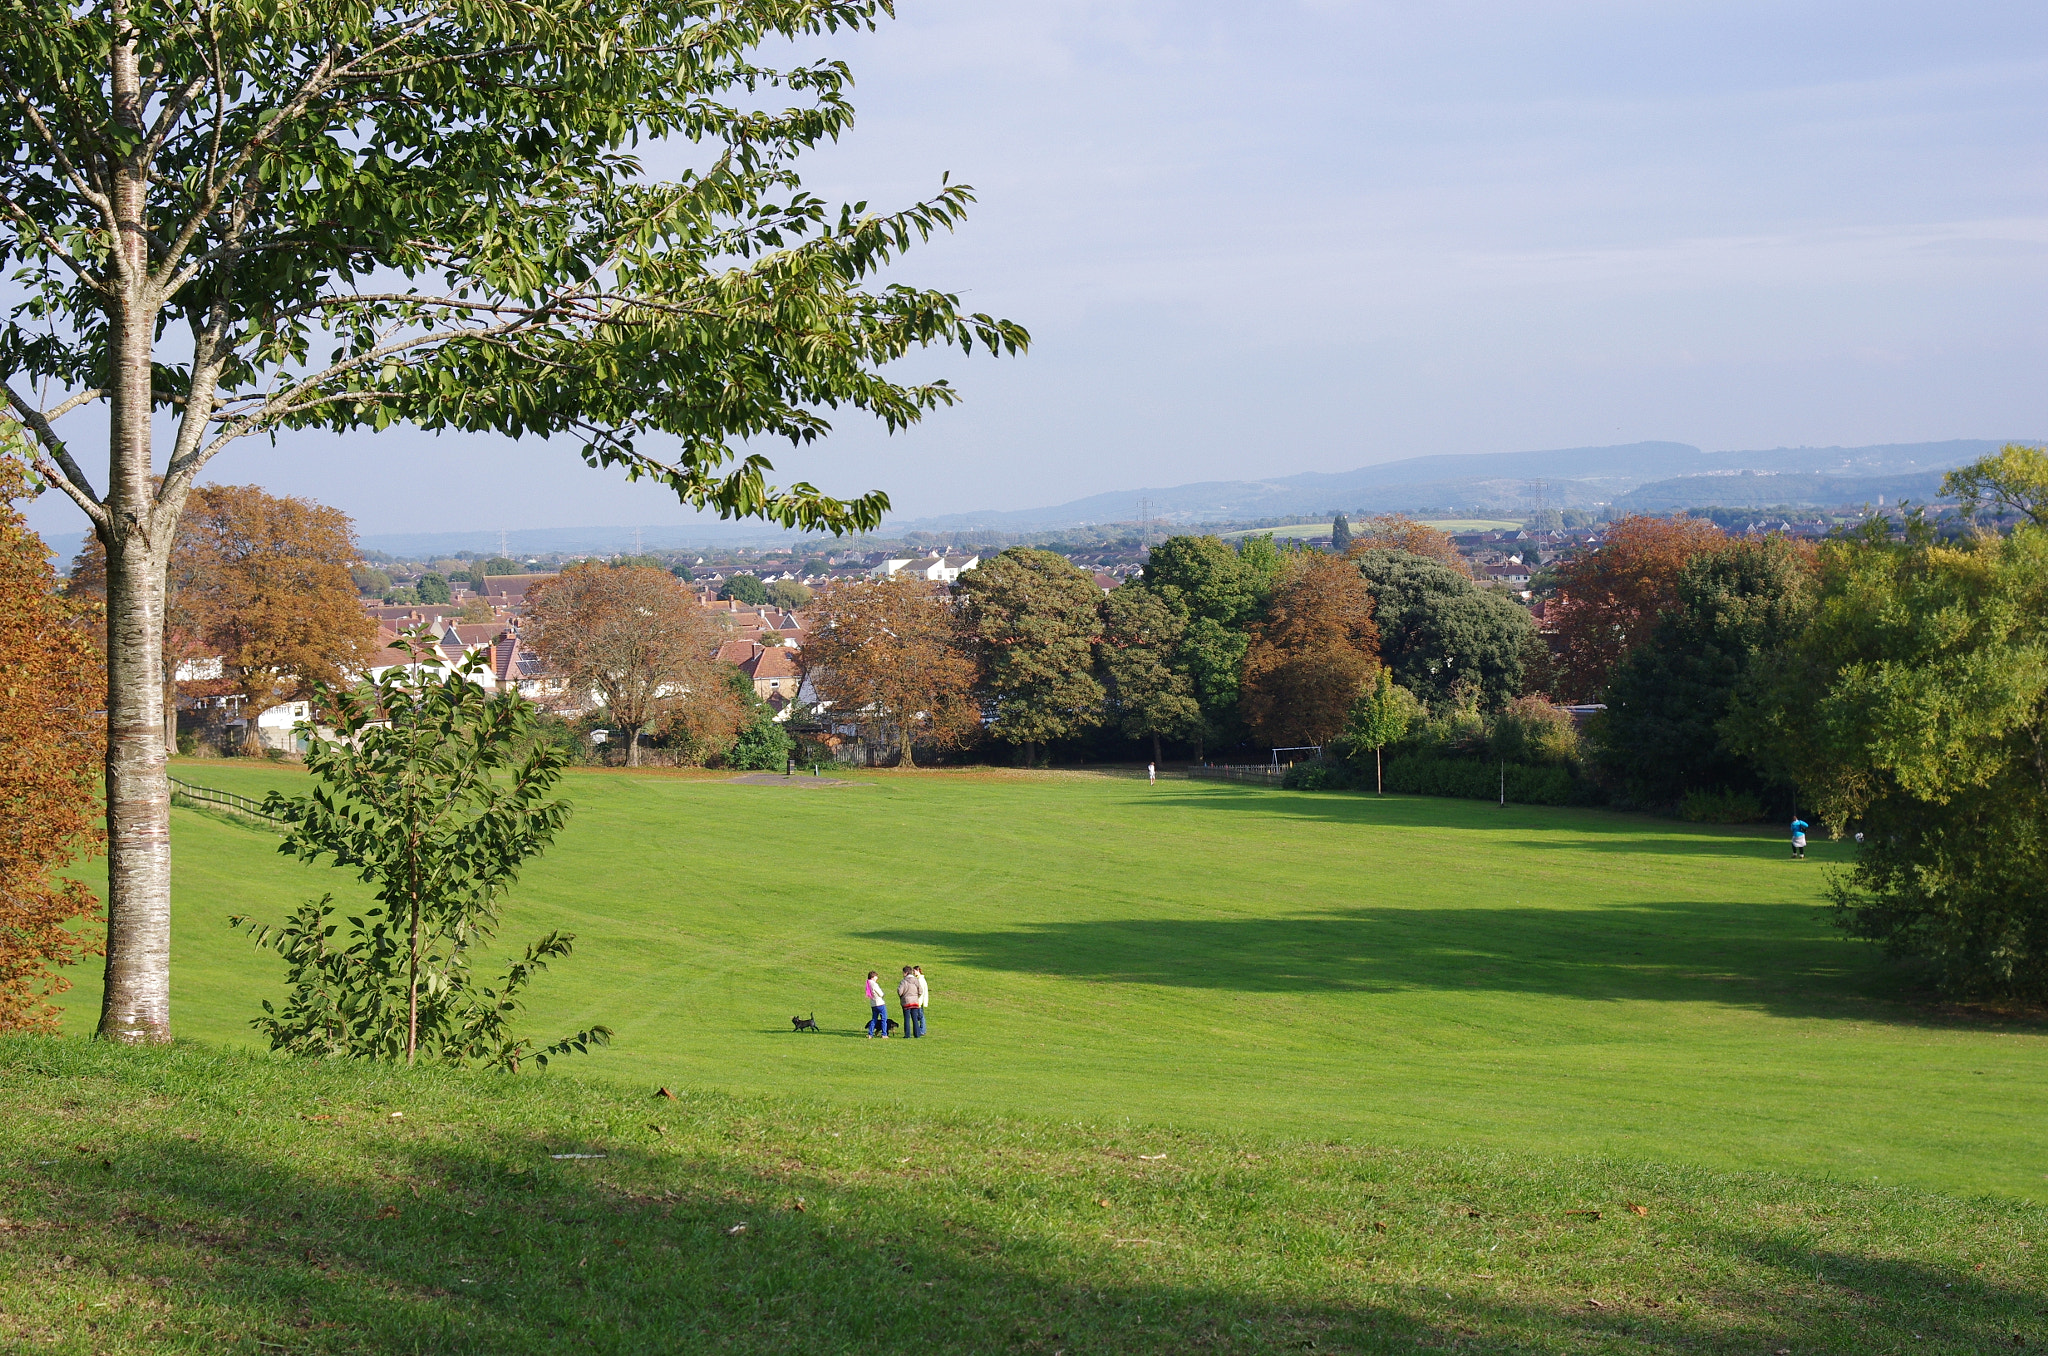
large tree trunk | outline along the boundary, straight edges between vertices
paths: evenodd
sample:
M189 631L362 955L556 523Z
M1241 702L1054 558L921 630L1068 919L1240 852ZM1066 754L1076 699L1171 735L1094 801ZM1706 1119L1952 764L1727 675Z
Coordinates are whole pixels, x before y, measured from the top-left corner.
M900 725L901 748L899 766L903 768L914 768L914 723L906 719Z
M1152 761L1155 765L1162 760L1160 735L1155 730L1152 734L1153 757Z
M129 1043L169 1041L170 842L164 730L162 653L167 568L177 505L158 506L152 472L152 356L156 303L149 274L145 217L148 167L137 157L120 164L113 175L117 295L110 306L109 471L105 524L98 528L107 555L108 737L105 792L108 833L108 931L100 1036ZM132 29L109 52L115 120L138 132L142 129L140 77Z
M639 727L633 727L626 730L627 742L627 748L626 767L631 768L636 768L640 766L640 747L638 743Z
M114 400L114 482L108 498L113 523L107 536L108 714L106 784L108 874L106 967L99 1035L128 1043L169 1040L170 843L162 652L167 545L150 540L154 510L148 451L148 369L145 355L139 399L128 392L127 372Z

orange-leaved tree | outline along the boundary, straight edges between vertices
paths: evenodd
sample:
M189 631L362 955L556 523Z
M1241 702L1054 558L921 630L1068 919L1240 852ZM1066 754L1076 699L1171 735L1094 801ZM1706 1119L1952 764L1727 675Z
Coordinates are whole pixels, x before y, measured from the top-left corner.
M728 684L715 661L720 635L711 618L677 579L664 570L639 565L619 567L594 562L571 567L528 591L522 636L575 695L594 694L626 742L628 767L640 766L640 735L682 720L700 740L707 737L707 727L723 728L728 741L740 718Z
M1710 520L1629 516L1610 525L1600 546L1556 567L1557 593L1547 608L1557 634L1555 670L1562 697L1584 700L1599 696L1614 669L1629 652L1648 637L1659 617L1677 605L1679 579L1689 561L1699 554L1724 550L1730 539Z
M913 746L920 739L946 748L967 740L978 729L980 712L972 696L978 670L968 637L949 596L922 579L906 574L834 588L815 605L802 652L808 679L830 707L830 716L882 729L898 743L901 767L914 767Z
M1324 553L1300 556L1268 604L1265 619L1255 626L1245 661L1242 710L1256 735L1276 746L1325 744L1344 730L1353 705L1377 665L1378 631L1372 619L1373 597L1364 579L1352 561Z
M340 686L376 652L376 624L363 609L349 569L356 557L352 520L343 511L303 498L271 496L258 486L205 485L193 489L179 525L173 565L179 602L199 634L202 649L220 655L223 677L245 696L249 721L273 706L310 695L316 685Z
M1472 573L1469 565L1448 533L1402 514L1382 514L1352 528L1347 554L1379 549L1401 551L1431 559L1469 577Z
M104 751L104 670L86 628L76 624L87 605L58 595L44 542L28 529L12 503L29 489L20 465L0 457L0 654L6 657L0 669L0 1031L55 1031L57 1010L46 1000L71 986L57 970L101 949L93 938L73 931L70 923L97 921L97 901L81 882L56 880L52 873L98 845L96 767Z

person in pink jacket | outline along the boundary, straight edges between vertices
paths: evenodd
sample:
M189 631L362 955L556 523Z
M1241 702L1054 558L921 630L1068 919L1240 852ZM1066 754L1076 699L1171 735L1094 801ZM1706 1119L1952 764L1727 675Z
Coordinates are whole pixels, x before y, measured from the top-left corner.
M865 994L871 1010L871 1018L867 1026L867 1036L871 1039L879 1035L883 1040L888 1038L888 1013L886 992L878 978L877 972L871 971L866 975Z

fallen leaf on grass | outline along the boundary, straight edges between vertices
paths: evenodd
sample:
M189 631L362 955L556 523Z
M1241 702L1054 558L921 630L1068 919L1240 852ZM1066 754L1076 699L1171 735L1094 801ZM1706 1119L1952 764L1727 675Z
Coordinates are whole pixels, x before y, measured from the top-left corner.
M1162 1153L1154 1155L1138 1155L1140 1159L1146 1161L1158 1161L1166 1159L1167 1155Z
M748 1225L744 1222L739 1222L729 1228L725 1231L728 1236L734 1236L746 1232Z
M396 1206L386 1205L380 1209L373 1218L378 1219L386 1219L399 1217L400 1211Z
M676 1095L664 1086L657 1089L654 1095L657 1098L667 1099L672 1101L677 1100Z
M1602 1218L1600 1210L1569 1210L1565 1212L1566 1217L1585 1217L1596 1221Z
M1586 1302L1587 1306L1592 1308L1601 1309L1606 1307L1602 1302L1595 1299L1588 1299Z
M1646 1217L1648 1213L1648 1208L1643 1205L1635 1203L1628 1203L1626 1208L1634 1214L1640 1217Z
M1385 1222L1379 1221L1374 1221L1372 1227L1376 1232L1383 1233L1387 1231L1388 1226Z
M1107 1198L1099 1198L1096 1203L1099 1207L1108 1208L1111 1206L1111 1201Z
M806 1212L806 1204L804 1199L800 1197L795 1199L791 1208L796 1212L801 1213Z
M654 1123L649 1123L648 1128L658 1135L665 1136L667 1132L665 1125Z

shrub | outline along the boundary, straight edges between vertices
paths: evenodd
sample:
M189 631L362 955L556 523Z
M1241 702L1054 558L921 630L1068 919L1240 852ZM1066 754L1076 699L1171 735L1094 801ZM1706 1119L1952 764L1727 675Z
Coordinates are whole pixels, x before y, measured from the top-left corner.
M1350 790L1363 785L1364 789L1372 790L1372 780L1369 768L1362 784L1355 769L1342 759L1324 758L1291 766L1282 778L1282 786L1286 789L1311 791Z
M1384 770L1387 790L1399 793L1491 800L1501 797L1504 776L1506 799L1521 804L1564 805L1579 800L1571 771L1563 765L1542 766L1439 756L1427 753L1407 753L1389 759Z
M1757 796L1748 791L1696 790L1686 792L1679 804L1679 816L1688 822L1722 824L1743 824L1763 822L1767 817L1767 811Z
M1516 700L1494 718L1488 742L1490 751L1496 759L1542 766L1558 766L1577 761L1579 737L1570 717L1541 697L1525 696Z

